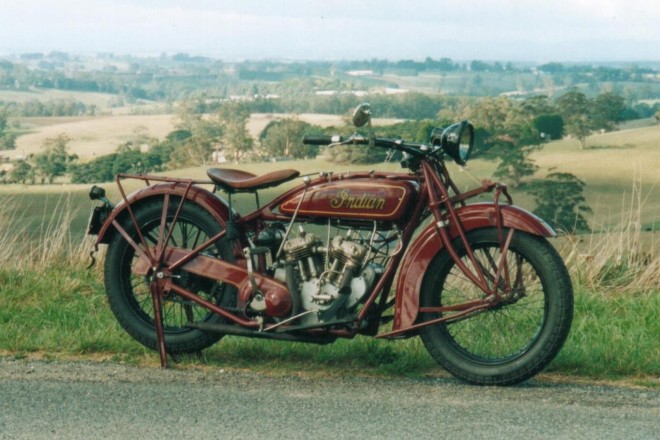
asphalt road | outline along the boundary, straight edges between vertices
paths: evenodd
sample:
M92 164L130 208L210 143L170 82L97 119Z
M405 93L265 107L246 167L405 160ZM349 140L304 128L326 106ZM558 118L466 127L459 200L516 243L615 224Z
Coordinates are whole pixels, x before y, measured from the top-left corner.
M660 439L660 392L653 390L574 384L556 384L533 380L520 386L507 388L477 387L462 384L451 378L412 380L407 379L270 377L258 374L208 369L191 371L132 367L108 363L53 363L0 359L0 439L243 439L344 439L443 439Z

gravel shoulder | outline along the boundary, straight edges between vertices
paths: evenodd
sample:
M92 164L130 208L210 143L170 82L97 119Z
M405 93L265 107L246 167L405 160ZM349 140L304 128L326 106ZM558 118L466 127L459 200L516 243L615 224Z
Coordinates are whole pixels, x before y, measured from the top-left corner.
M0 358L0 439L81 439L110 438L116 439L207 438L349 438L442 438L460 435L466 438L585 439L656 439L660 430L660 392L654 390L569 383L558 384L532 380L522 385L508 388L466 386L452 378L420 379L270 377L262 374L208 369L176 369L142 368L103 362L49 362Z

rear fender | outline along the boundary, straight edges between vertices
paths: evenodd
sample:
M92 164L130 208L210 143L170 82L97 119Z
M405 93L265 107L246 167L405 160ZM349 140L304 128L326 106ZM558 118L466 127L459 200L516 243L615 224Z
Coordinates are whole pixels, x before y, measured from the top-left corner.
M417 318L419 307L420 290L426 270L434 257L444 248L437 232L435 224L431 224L424 229L415 241L411 245L401 264L397 284L393 331L403 330L414 324ZM510 205L500 206L504 227L517 230L544 237L553 237L557 235L555 231L541 219L529 211ZM456 210L458 216L461 220L465 232L488 227L496 227L496 209L494 203L479 203L461 207ZM460 235L456 225L449 225L447 229L452 240Z
M141 204L153 199L162 199L167 193L171 196L184 197L188 200L196 204L213 216L216 221L224 228L229 218L229 208L225 201L211 192L203 188L196 186L190 186L186 194L187 184L179 183L164 183L147 187L139 190L127 196L126 201L122 200L110 213L99 230L97 238L97 243L102 243L107 244L117 230L112 224L114 220L122 220L128 215L127 202L133 209Z

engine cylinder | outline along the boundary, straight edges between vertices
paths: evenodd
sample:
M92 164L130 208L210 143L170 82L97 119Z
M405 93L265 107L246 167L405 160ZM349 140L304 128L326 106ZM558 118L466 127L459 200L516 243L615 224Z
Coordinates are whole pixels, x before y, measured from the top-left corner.
M302 236L290 239L284 244L283 250L285 253L287 261L291 261L306 258L312 254L314 248L322 243L320 239L313 234L306 234Z

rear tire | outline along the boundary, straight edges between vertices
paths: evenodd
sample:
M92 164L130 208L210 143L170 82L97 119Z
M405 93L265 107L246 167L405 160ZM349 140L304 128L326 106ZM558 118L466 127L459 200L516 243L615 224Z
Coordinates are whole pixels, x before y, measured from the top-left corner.
M110 307L120 325L136 340L150 349L158 350L151 293L147 277L134 274L132 268L140 258L121 234L116 233L109 242L105 263L105 287ZM165 342L168 352L172 354L197 352L217 342L223 335L216 333L209 333L187 327L188 322L223 323L223 318L175 294L163 298L163 318ZM222 228L212 216L194 203L185 201L168 245L192 250L220 232ZM175 283L218 305L228 306L235 305L235 288L203 277L180 271L175 279ZM132 209L148 246L155 246L159 235L163 204L163 200L150 200ZM203 254L225 259L232 258L231 248L223 239L205 250ZM136 243L141 243L131 220L123 221L123 227ZM168 220L173 219L180 200L173 197L169 203Z
M507 254L509 274L514 291L518 297L505 301L490 309L455 322L432 325L419 329L422 341L433 358L450 373L467 382L482 385L512 385L529 379L548 365L560 350L570 330L573 312L573 294L570 278L562 260L553 247L543 238L516 230ZM483 292L465 277L446 252L442 251L432 261L427 271L422 285L420 302L422 307L448 306L484 298ZM467 238L480 265L493 274L500 257L500 250L496 228L489 228L468 232ZM458 239L453 242L463 262L472 267L462 242ZM442 313L421 313L419 323L441 317Z

